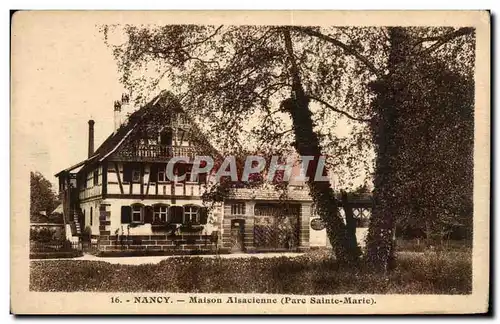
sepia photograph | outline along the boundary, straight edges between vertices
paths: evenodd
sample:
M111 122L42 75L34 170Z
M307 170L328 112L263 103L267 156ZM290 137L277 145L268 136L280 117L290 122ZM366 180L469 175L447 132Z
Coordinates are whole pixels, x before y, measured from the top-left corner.
M147 314L287 314L482 313L488 310L489 271L490 19L488 11L311 12L63 11L18 11L11 17L12 103L11 112L12 136L11 311L22 314L142 313ZM35 301L28 306L20 301L27 295Z

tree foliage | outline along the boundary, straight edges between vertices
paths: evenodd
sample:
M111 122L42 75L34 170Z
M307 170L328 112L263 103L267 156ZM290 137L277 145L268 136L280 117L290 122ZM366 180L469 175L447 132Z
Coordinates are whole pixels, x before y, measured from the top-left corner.
M113 49L124 86L133 91L137 102L145 101L149 93L157 90L163 80L168 80L169 89L181 98L182 104L218 142L215 147L226 152L258 149L263 152L295 149L299 154L317 156L321 154L328 156L328 174L335 176L340 188L352 188L354 179L363 174L369 180L373 171L375 207L369 233L368 258L385 270L393 251L391 236L401 201L405 203L399 221L428 220L447 213L450 208L416 213L414 208L429 208L441 197L440 203L447 205L468 195L464 192L446 196L451 180L457 189L470 174L468 158L458 158L469 154L470 121L466 106L470 99L470 84L474 66L474 37L472 28L425 27L411 28L355 27L241 26L168 25L164 26L128 26L102 26L104 38ZM309 187L320 214L327 224L327 231L338 258L356 259L356 251L337 212L337 203L330 185L310 182ZM113 30L123 32L127 40L121 44L111 44L108 37ZM463 170L449 177L437 174L453 167ZM464 151L459 150L455 138L465 135ZM446 86L447 80L458 83L462 96L451 86ZM433 166L417 165L416 160ZM427 148L439 151L434 156ZM452 122L446 120L448 115L454 116ZM456 106L462 99L464 106ZM416 190L429 192L421 195Z
M438 56L432 56L430 50L434 45L422 50L417 44L421 43L412 31L404 28L389 28L390 46L387 67L388 73L370 84L376 96L372 106L376 116L372 122L372 131L377 154L374 187L375 208L372 215L368 237L368 259L374 266L387 270L394 266L394 231L396 222L406 227L418 224L431 224L433 228L441 230L444 224L457 224L462 217L472 211L473 129L474 86L471 75L456 72ZM470 51L467 62L473 62L474 52ZM435 38L437 44L449 37Z
M58 198L53 190L52 185L41 173L37 172L30 172L30 222L36 222L40 221L40 212L45 212L47 216L56 208L59 202Z

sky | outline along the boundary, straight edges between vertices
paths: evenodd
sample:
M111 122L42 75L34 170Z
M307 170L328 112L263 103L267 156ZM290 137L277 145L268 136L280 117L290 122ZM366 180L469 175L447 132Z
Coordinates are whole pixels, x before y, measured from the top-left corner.
M29 113L22 114L22 136L29 139L29 166L31 170L41 172L50 182L57 183L54 174L85 159L88 151L88 119L95 119L95 148L113 131L113 102L121 97L123 89L119 82L119 76L110 49L106 47L96 25L86 20L80 20L71 15L60 15L38 19L36 24L26 19L14 19L12 44L13 50L13 74L14 82L13 109L25 110L24 107L29 107ZM12 111L12 117L15 124L16 111ZM23 62L16 66L15 62Z
M95 149L112 133L114 126L113 102L121 98L124 89L119 81L119 74L110 48L105 45L103 36L99 31L99 20L81 13L38 13L35 17L27 15L15 16L13 22L12 44L13 106L11 119L15 130L14 137L21 139L21 143L28 146L26 162L29 170L40 172L56 186L57 182L56 173L87 158L88 146L88 120L93 119L94 123ZM115 42L124 41L115 35ZM121 20L120 24L129 23Z

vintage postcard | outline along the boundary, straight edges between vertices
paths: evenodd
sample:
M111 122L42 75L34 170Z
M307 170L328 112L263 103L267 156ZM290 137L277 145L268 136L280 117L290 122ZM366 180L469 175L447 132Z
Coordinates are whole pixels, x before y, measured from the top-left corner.
M489 310L490 58L490 13L483 11L18 11L12 16L11 37L11 144L12 187L11 236L11 311L16 314L438 314L485 313Z

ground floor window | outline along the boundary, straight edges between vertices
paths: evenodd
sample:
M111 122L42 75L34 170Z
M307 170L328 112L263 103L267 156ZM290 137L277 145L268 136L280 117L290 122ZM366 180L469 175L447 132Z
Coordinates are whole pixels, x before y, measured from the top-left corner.
M132 222L134 223L138 223L142 222L143 207L140 205L133 205L132 208Z
M184 219L183 223L189 224L188 223L194 224L199 223L199 207L195 206L185 206L184 209Z
M138 223L165 223L167 222L175 224L206 224L208 219L208 212L207 208L194 205L182 206L172 206L157 204L159 205L145 206L141 204L133 204L135 205L121 207L121 224Z
M168 217L168 206L158 205L154 207L154 217L153 222L166 222Z
M245 215L245 203L243 202L236 202L238 203L233 203L231 206L231 214L234 215Z

